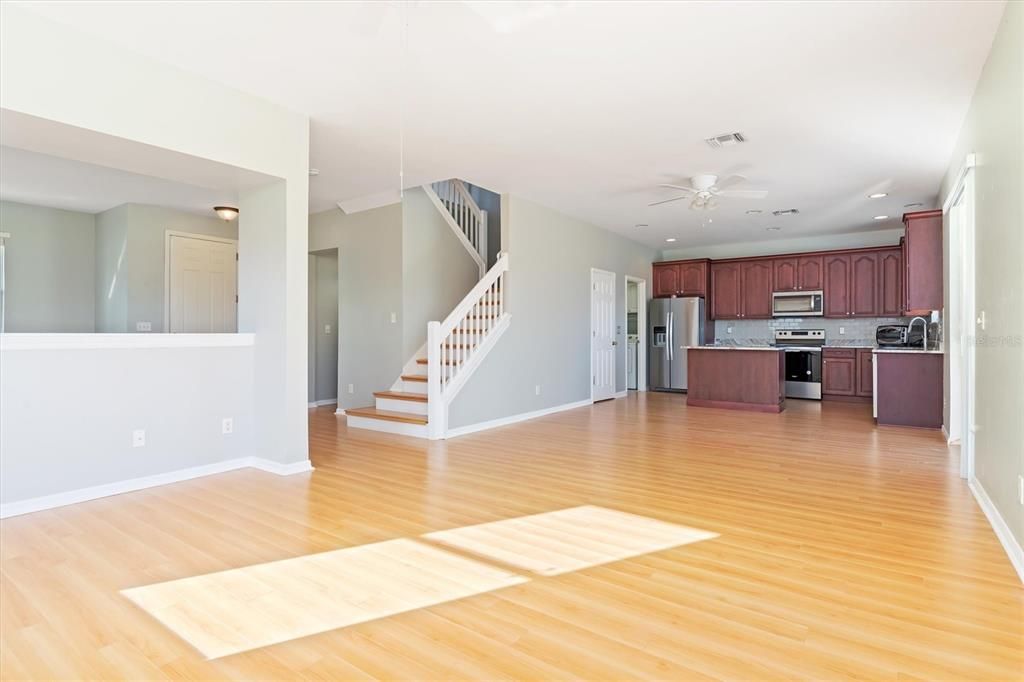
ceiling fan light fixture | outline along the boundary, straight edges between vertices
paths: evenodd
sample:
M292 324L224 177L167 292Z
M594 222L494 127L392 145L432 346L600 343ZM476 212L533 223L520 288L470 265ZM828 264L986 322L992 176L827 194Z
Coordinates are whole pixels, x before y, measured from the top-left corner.
M239 214L239 209L235 207L225 206L215 206L213 209L217 216L224 220L229 222L235 220Z

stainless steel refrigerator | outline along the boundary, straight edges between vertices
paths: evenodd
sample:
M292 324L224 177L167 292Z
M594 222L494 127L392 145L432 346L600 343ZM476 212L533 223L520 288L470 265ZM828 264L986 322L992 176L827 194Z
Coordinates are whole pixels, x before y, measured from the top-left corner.
M651 390L680 391L687 389L687 347L700 346L704 337L704 299L696 297L653 299L650 304L649 325L649 377Z

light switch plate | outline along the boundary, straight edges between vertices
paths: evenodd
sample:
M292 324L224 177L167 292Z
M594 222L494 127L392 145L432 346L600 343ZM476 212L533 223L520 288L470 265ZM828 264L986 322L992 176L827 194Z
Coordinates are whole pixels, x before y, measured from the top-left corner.
M348 385L348 392L349 394L353 394L354 392L354 384L350 383Z
M330 324L325 324L324 327L324 333L328 335L332 334L332 329Z
M146 442L146 433L144 429L137 429L132 432L132 447L144 447Z
M397 313L393 312L390 315L390 322L393 324L397 323Z
M152 323L148 321L136 321L136 332L152 332Z

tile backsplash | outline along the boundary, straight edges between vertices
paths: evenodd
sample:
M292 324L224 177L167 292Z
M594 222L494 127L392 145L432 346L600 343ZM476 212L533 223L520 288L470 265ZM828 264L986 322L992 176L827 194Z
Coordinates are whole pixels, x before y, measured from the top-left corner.
M715 331L715 342L724 345L764 345L772 342L775 329L824 329L827 345L873 346L875 342L875 331L878 326L888 324L908 324L911 318L907 317L885 318L861 318L837 319L818 317L798 318L781 318L754 320L722 320L714 321ZM930 324L929 329L929 342L937 341L941 324Z

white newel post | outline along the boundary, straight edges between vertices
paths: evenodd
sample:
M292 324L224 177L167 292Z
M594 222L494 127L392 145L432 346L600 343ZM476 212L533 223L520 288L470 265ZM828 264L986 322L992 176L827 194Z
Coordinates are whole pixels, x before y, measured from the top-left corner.
M441 327L440 322L432 321L427 324L427 386L428 434L430 439L443 439L446 428L446 407L443 402L441 387L442 368L441 363Z

